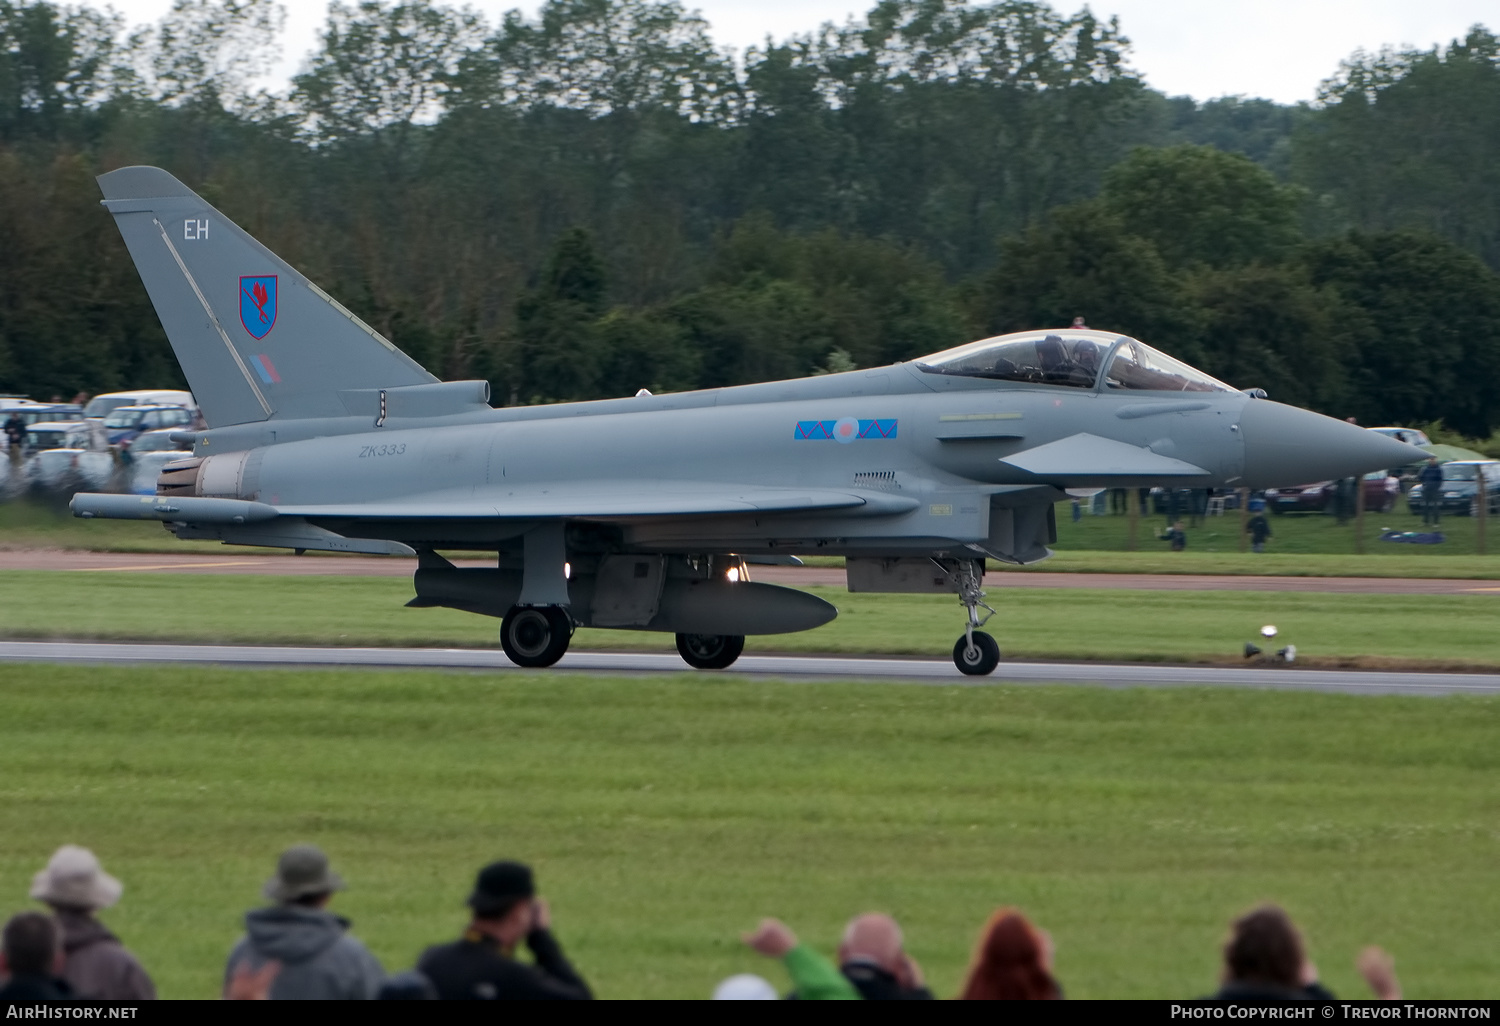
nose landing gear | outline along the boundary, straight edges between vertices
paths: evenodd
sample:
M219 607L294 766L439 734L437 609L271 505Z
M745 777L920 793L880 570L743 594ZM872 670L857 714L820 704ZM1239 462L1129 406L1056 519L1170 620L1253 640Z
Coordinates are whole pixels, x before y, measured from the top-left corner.
M964 634L954 645L953 659L956 666L964 675L983 676L992 673L998 664L1001 654L998 644L992 636L979 630L996 614L995 610L983 601L985 594L980 586L981 577L974 561L963 560L959 570L959 598L967 613L968 622ZM987 613L981 619L979 611L982 607Z

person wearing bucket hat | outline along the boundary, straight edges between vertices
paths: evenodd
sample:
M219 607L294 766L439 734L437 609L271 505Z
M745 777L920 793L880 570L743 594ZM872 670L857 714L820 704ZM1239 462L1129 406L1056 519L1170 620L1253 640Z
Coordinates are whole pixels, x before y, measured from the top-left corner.
M593 997L586 983L566 958L550 929L550 912L545 901L537 897L531 868L519 862L501 861L482 868L467 902L473 917L462 938L454 943L431 947L421 957L416 968L431 981L441 1000L581 1000ZM531 966L514 959L514 952L523 938L535 961Z
M96 917L96 913L117 903L124 889L119 880L104 872L98 858L88 849L66 844L54 853L45 868L34 876L29 896L50 906L61 931L65 962L62 977L79 997L100 1000L155 1000L155 985L134 955Z
M229 955L224 976L226 991L241 965L257 970L272 960L282 965L270 987L271 1000L341 999L373 999L386 976L379 963L360 941L348 933L349 921L330 912L326 908L333 895L346 887L341 877L332 870L327 857L317 846L300 845L287 849L279 858L275 874L263 886L263 894L274 905L249 912L245 918L246 932Z

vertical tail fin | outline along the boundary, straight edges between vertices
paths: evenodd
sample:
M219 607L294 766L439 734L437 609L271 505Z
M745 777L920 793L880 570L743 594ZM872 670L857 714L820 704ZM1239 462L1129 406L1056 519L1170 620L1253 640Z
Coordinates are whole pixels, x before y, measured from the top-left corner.
M98 177L106 208L113 214L178 360L210 427L277 419L339 417L349 415L339 392L431 384L437 380L384 338L168 173L155 167L126 167Z

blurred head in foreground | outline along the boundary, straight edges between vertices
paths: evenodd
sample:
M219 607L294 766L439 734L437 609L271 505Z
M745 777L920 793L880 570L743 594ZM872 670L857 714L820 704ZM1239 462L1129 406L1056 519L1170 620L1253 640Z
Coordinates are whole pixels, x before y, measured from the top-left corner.
M1003 907L992 915L979 941L961 998L967 1000L1047 1000L1061 998L1061 990L1052 975L1051 945L1049 938L1016 910Z
M712 1000L777 1000L779 996L773 986L762 977L751 974L741 974L727 978L718 985L712 996Z
M1224 977L1226 982L1250 984L1295 990L1301 986L1305 956L1301 936L1285 911L1277 906L1268 904L1253 909L1234 921L1224 948Z

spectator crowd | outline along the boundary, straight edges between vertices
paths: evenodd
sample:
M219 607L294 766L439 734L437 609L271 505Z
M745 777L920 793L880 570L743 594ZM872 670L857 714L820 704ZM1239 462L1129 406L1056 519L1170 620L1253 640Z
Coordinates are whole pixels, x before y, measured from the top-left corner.
M245 933L230 950L224 969L223 996L230 999L305 999L578 1000L594 996L553 933L548 903L538 895L532 870L520 862L498 861L481 869L467 900L469 921L456 941L426 948L412 969L390 974L329 906L345 885L321 849L303 844L284 851L262 892L268 904L245 915ZM124 888L87 849L69 845L60 848L33 880L30 896L48 909L17 913L4 925L0 965L0 1003L88 999L136 1001L156 998L155 986L143 965L97 917L121 898ZM849 921L833 961L801 942L787 924L769 917L742 938L751 950L783 964L794 989L784 997L808 1000L929 1000L934 998L896 920L882 913L864 913ZM1220 986L1210 999L1248 1002L1332 999L1308 957L1301 934L1283 909L1264 904L1235 919L1225 942ZM1065 993L1055 974L1052 939L1015 908L995 911L980 933L959 999L1061 999ZM1393 960L1379 948L1366 948L1356 965L1378 999L1400 998ZM715 999L776 999L783 996L761 975L743 974L724 979L712 993ZM531 960L517 957L524 944Z

